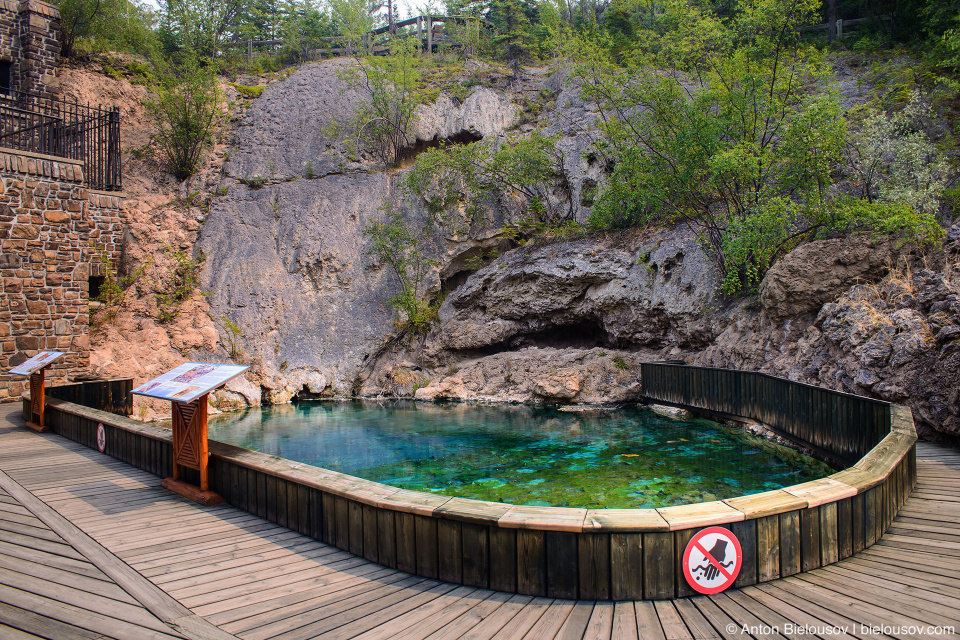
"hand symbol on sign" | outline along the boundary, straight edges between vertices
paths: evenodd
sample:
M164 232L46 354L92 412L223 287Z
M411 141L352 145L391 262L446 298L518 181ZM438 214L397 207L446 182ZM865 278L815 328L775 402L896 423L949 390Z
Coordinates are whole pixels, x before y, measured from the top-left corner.
M721 538L716 541L709 553L724 569L728 569L735 563L735 559L725 563L726 553L727 541ZM702 564L691 571L695 574L699 572L700 576L709 581L715 579L720 573L719 569L708 559Z

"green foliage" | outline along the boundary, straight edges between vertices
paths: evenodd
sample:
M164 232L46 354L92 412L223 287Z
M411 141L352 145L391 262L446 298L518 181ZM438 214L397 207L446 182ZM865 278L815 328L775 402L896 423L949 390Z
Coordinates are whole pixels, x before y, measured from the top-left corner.
M535 5L525 0L490 0L487 18L494 25L495 33L491 40L491 45L495 53L508 60L521 60L531 58L534 39L532 20L536 18L536 10Z
M164 246L173 261L173 266L170 270L162 292L157 293L155 297L158 309L158 320L162 323L167 323L175 319L179 312L181 304L190 297L199 285L199 271L203 263L209 254L201 250L197 250L196 256L184 250L174 250L168 245Z
M415 55L415 44L412 40L394 41L390 57L369 57L343 74L344 79L351 87L362 91L370 96L370 102L362 105L351 122L340 126L342 130L350 134L358 153L363 148L368 148L385 164L396 163L409 143L408 132L414 120L414 112L419 103L420 79L421 75Z
M391 298L388 303L398 315L398 325L419 334L425 333L436 316L437 307L424 299L424 281L430 269L437 265L437 260L427 259L421 250L419 240L420 234L411 228L401 213L388 209L383 220L371 222L364 230L364 234L372 243L367 252L392 268L400 283L400 292Z
M406 181L406 188L414 195L424 200L428 210L436 222L460 233L474 222L482 221L482 212L497 199L506 204L515 202L533 220L558 225L568 216L567 212L549 204L548 193L550 187L562 176L561 161L552 138L535 135L506 144L484 140L465 145L434 149L419 155Z
M622 356L617 355L612 358L613 365L618 369L624 370L628 368L628 365Z
M107 51L127 52L153 55L157 45L155 30L157 17L149 5L129 0L61 0L57 3L61 16L61 55L71 58L77 51L78 45L96 52Z
M160 83L156 88L156 98L145 103L146 109L156 124L157 132L151 137L155 151L173 174L179 179L185 179L197 170L203 149L213 142L213 138L219 131L225 119L215 75L211 69L201 68L194 58L188 57L179 69L166 68L161 76Z
M937 49L939 53L939 66L945 71L950 74L949 81L951 88L955 91L960 90L960 58L960 28L947 30L941 37Z
M250 86L231 83L231 86L235 88L241 97L249 99L255 99L261 96L265 88L264 86Z
M161 0L161 19L157 32L164 59L177 60L185 53L188 58L195 54L208 59L215 58L221 43L227 39L236 24L244 17L249 18L249 10L254 3L250 0Z
M362 36L373 28L374 22L370 12L370 0L329 0L331 21L335 29L346 39L345 44L348 50L362 50Z
M101 267L101 272L104 278L95 301L100 303L100 307L95 314L92 314L92 322L96 325L113 321L117 314L126 290L138 282L146 270L152 263L152 258L129 274L124 276L120 276L106 248L91 241L91 247Z
M221 316L215 320L216 324L223 330L225 345L230 359L237 363L241 362L244 356L242 347L243 339L241 327L226 316Z
M625 65L615 65L607 54L589 43L581 44L585 54L577 70L587 96L599 102L606 141L597 147L614 169L606 187L596 199L589 225L598 230L643 224L684 222L696 230L724 276L724 290L731 294L755 289L769 267L798 244L831 231L878 221L860 209L840 206L830 199L831 170L841 155L846 129L837 98L824 89L826 73L819 53L798 39L799 26L815 21L816 0L753 0L734 3L726 20L681 0L670 0L649 25L636 29L638 45ZM929 221L913 218L919 236Z
M940 199L947 183L949 168L944 158L927 135L923 127L934 119L932 112L918 92L914 91L907 105L899 111L889 114L870 110L861 122L859 135L852 137L845 148L848 172L854 177L859 196L871 203L904 204L918 213L934 216L939 212Z
M243 176L237 179L239 182L248 186L253 189L261 189L267 182L267 178L260 175L255 175L251 176Z

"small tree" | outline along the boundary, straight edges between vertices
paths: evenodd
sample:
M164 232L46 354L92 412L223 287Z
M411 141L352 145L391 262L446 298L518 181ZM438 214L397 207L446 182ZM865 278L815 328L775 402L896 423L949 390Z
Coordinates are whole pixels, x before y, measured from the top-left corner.
M130 0L60 0L58 7L61 16L60 39L62 57L72 57L80 40L101 50L120 51L131 51L144 54L153 54L156 42L155 29L156 15L149 6Z
M184 179L196 172L203 148L212 143L214 135L218 132L225 118L215 74L211 68L201 68L194 57L189 55L180 69L166 69L162 74L156 97L144 105L156 123L157 131L151 138L161 159L178 179Z
M423 199L435 221L458 232L480 217L481 210L491 197L520 199L525 213L542 222L555 224L568 217L570 212L550 203L549 190L555 184L563 180L561 157L555 148L553 139L537 135L513 142L483 140L466 145L458 145L431 150L418 156L413 170L407 177L406 188L414 195Z
M209 254L198 249L196 255L184 250L175 250L165 243L165 249L169 254L174 263L169 271L169 275L162 290L155 294L155 298L158 309L158 320L162 323L168 323L175 319L180 310L180 306L195 292L200 283L199 278L199 271Z
M352 88L361 90L369 95L370 102L360 107L347 130L356 136L357 151L365 142L385 164L398 161L410 142L408 135L415 118L414 114L419 102L420 72L416 65L415 43L409 39L394 43L391 56L369 57L359 62L357 67L346 72L344 78Z
M213 320L222 329L225 340L225 347L231 360L236 363L240 363L244 355L242 347L243 341L242 329L239 325L226 316L221 316Z
M870 202L905 204L919 213L936 215L939 211L940 198L946 185L949 168L942 155L924 131L924 125L932 119L931 108L923 102L919 92L914 92L909 102L902 110L888 115L881 112L870 113L863 121L858 135L852 137L845 149L848 171L855 179L859 191L858 195Z
M732 294L755 289L769 267L799 244L834 230L890 228L877 209L833 200L828 189L832 170L841 156L847 128L837 99L827 91L810 90L826 78L821 54L799 39L800 26L812 22L819 0L744 0L733 3L727 20L684 0L668 0L639 37L632 64L620 68L595 52L577 69L585 93L599 104L605 141L597 146L614 168L607 187L597 199L591 222L598 229L656 221L662 223L684 222L696 231L723 274L725 291ZM929 219L897 215L897 228L927 237Z
M373 28L374 19L371 13L371 0L330 0L329 4L332 22L335 28L343 35L348 53L361 49L362 37Z
M436 314L436 307L424 299L424 281L430 269L437 265L437 261L426 257L420 249L419 236L410 226L401 214L388 208L384 220L371 222L363 231L372 244L367 252L392 268L400 283L400 292L391 298L388 303L398 315L400 325L417 333L425 333Z
M184 52L193 52L212 59L216 57L220 43L237 23L240 16L250 16L252 0L164 0L161 4L162 20L158 30L161 42L167 55Z

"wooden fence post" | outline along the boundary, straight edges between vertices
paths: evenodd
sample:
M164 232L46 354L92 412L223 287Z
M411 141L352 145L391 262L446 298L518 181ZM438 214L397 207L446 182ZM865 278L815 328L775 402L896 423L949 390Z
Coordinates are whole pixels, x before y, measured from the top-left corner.
M189 403L172 402L172 430L173 460L171 477L164 479L161 484L165 488L205 506L209 506L221 503L223 498L210 490L208 473L209 457L207 431L207 410L208 394L206 393ZM180 475L180 466L199 470L200 480L199 487L183 482Z
M433 44L432 35L432 17L427 15L426 20L427 42L427 53L432 56L432 48Z

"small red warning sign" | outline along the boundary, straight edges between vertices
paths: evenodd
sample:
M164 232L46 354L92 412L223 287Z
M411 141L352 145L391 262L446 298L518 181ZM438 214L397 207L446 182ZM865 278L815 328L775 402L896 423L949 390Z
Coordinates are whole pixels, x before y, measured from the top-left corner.
M683 568L688 584L701 594L714 594L723 591L732 585L740 571L742 564L742 551L739 541L732 532L721 527L712 527L699 531L688 543L683 556Z
M104 426L100 422L97 429L97 445L98 449L101 453L105 452L106 444L106 439Z

